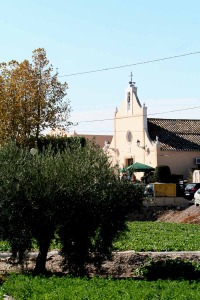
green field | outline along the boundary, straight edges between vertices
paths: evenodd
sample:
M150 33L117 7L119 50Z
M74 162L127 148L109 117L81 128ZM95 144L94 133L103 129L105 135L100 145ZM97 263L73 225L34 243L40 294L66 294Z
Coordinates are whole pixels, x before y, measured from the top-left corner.
M128 231L124 232L117 241L113 244L115 250L119 250L123 251L127 250L144 251L196 251L200 250L200 226L197 224L163 223L161 222L143 222L128 222ZM8 243L1 241L0 244L0 251L9 251L10 249ZM60 245L53 240L51 247L51 249L59 249ZM34 243L34 244L36 248L36 244Z
M115 249L123 251L127 250L144 251L196 251L200 250L200 226L197 224L163 223L161 222L128 222L128 231L122 234L118 240L114 244Z
M0 290L0 299L3 299L3 294L8 294L13 296L15 300L26 299L42 300L82 299L110 299L159 300L184 299L186 300L199 299L200 287L200 281L174 280L160 280L154 281L127 279L127 280L95 278L89 279L85 278L61 277L52 276L50 277L33 277L30 275L13 275L7 277L3 283ZM121 250L150 251L194 251L200 249L200 225L153 222L128 222L128 231L122 234L114 244L114 249ZM9 250L8 244L2 241L0 244L0 250L3 251ZM59 245L54 242L52 244L52 248L57 248Z
M124 280L120 280L96 278L89 279L85 278L58 277L54 276L48 278L42 277L33 277L29 275L11 275L3 285L1 291L1 297L3 293L12 295L17 300L25 299L26 300L64 300L68 299L73 300L80 299L84 300L89 299L106 299L115 300L120 299L127 300L125 299L142 300L169 300L173 299L182 300L190 300L194 299L199 300L200 290L200 282L196 281L173 281L165 280L167 281L160 280L148 282L147 281L128 279Z

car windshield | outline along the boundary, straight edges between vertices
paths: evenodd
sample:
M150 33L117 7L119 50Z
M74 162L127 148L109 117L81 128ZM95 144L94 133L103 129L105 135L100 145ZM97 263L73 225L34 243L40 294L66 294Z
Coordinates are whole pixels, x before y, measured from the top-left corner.
M196 184L195 183L193 184L189 184L186 186L186 190L192 189L195 188Z

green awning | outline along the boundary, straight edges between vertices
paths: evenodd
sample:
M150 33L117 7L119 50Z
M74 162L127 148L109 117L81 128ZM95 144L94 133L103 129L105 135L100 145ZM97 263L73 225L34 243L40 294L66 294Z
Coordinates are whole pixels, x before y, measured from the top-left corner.
M155 170L153 167L140 163L136 162L134 164L130 165L125 169L128 170L135 172L146 172L150 171L148 172Z
M125 173L127 171L127 167L124 167L118 170L122 173Z

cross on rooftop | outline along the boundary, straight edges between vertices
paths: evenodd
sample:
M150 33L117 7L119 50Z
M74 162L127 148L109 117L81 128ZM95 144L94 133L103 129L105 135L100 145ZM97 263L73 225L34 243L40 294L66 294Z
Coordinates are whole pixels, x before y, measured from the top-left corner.
M132 71L129 77L131 77L131 81L129 83L130 85L134 85L136 83L132 81L133 76Z

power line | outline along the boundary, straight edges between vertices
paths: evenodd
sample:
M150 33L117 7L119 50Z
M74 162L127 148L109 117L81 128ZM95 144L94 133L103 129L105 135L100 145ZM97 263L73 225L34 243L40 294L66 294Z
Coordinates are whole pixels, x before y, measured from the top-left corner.
M194 51L196 52L185 53L183 54L166 57L149 60L134 63L130 64L123 65L98 69L87 71L79 72L56 76L60 78L65 77L75 76L87 74L101 72L106 71L123 68L140 65L152 63L162 61L168 60L175 59L187 56L195 55L200 54L200 51ZM37 79L25 79L25 82L37 81ZM3 83L0 84L3 85Z
M169 111L161 112L150 114L148 115L154 115L167 113L180 112L178 111L192 110L198 108L200 108L200 106L196 106L192 107L180 109L173 110Z
M168 111L160 112L149 114L149 116L157 115L167 113L172 113L181 111L197 109L198 108L200 108L200 106L193 106L195 107L191 107L180 109L172 110ZM104 119L101 119L87 120L76 122L72 122L77 124L84 123L101 122L106 121L113 121L113 118L108 118ZM137 115L135 116L128 116L118 117L115 119L126 119L128 118L139 117L143 115Z
M129 64L117 66L104 68L100 69L93 70L80 72L67 74L65 75L61 75L57 77L66 77L82 75L87 74L101 72L106 71L123 68L134 66L151 63L168 60L180 58L186 56L194 55L199 54L200 54L200 51L196 51L196 52L185 53L183 54L172 56L161 58L155 59Z

